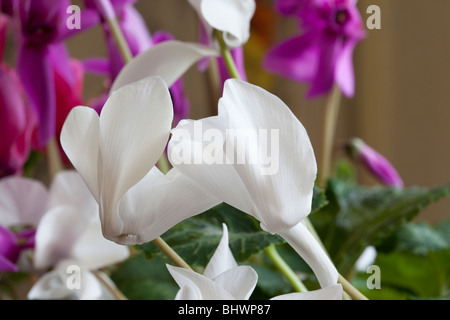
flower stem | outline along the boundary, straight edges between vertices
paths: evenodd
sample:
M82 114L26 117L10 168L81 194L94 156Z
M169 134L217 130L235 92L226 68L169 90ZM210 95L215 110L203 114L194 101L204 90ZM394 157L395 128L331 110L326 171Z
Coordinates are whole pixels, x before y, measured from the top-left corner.
M121 30L116 18L111 18L106 20L106 21L113 36L115 40L117 46L125 63L127 63L131 61L133 57L130 49Z
M91 270L92 274L103 284L114 297L115 299L120 300L128 300L122 292L120 292L120 290L112 285L107 281L104 278L100 272L96 270Z
M341 92L338 86L335 85L328 99L325 111L324 125L323 127L322 158L320 171L319 184L320 187L325 187L327 180L331 175L332 158L333 142L333 136L334 138L337 123L340 105L341 96Z
M222 57L224 60L226 66L229 73L232 78L239 79L241 78L233 58L223 38L222 32L218 30L214 30L214 34L219 44Z
M59 150L57 142L55 137L53 137L48 141L47 146L47 161L49 169L50 179L53 180L57 173L63 170L63 165L61 159Z
M125 63L125 64L132 60L132 54L122 31L118 23L117 19L115 15L114 9L110 1L111 0L94 0L98 10L101 14L103 18L106 22L114 39L122 57Z
M192 269L175 251L160 237L157 238L153 240L153 242L176 266L192 270Z
M307 292L308 290L303 283L294 272L290 267L282 258L279 254L274 244L271 244L263 250L267 255L286 278L297 292Z
M364 295L349 282L340 274L338 274L338 281L342 286L344 290L352 299L357 300L368 300L368 298Z
M369 299L365 296L348 281L340 274L338 272L338 282L342 285L344 292L344 293L348 294L352 299L357 300L367 300ZM313 225L308 218L305 218L306 225L308 229L315 238L322 248L327 255L329 255L327 251Z

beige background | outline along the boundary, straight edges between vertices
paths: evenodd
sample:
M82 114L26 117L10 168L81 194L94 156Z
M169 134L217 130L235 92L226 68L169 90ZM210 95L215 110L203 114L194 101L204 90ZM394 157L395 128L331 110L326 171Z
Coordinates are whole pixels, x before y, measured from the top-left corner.
M358 46L355 51L356 94L354 98L342 100L334 150L335 158L344 156L340 144L351 136L358 136L387 157L394 164L407 186L418 186L429 187L450 183L450 143L450 111L449 107L450 79L450 0L359 0L358 5L364 21L370 16L365 12L369 5L375 4L381 8L381 30L367 30L367 37ZM298 32L296 21L289 19L282 19L263 10L258 15L259 19L267 14L267 20L254 21L256 28L246 48L249 82L260 85L283 99L306 127L320 161L322 120L325 102L324 98L308 101L303 98L307 86L278 77L271 76L261 70L258 53L254 49L260 45L257 33L263 27L273 25L273 34L266 32L268 42L275 42ZM169 31L179 40L196 41L198 28L196 15L186 0L139 0L136 6L152 31L163 29ZM185 76L186 90L192 105L191 118L198 118L216 113L216 101L209 88L208 76L199 72L194 65ZM69 41L69 49L75 57L81 58L93 55L104 55L103 34L98 27ZM434 222L450 217L450 199L444 199L424 210L418 219ZM102 85L101 77L87 76L85 87L86 97L96 96ZM377 182L361 170L361 182L369 185ZM257 0L262 5L271 5L272 1Z

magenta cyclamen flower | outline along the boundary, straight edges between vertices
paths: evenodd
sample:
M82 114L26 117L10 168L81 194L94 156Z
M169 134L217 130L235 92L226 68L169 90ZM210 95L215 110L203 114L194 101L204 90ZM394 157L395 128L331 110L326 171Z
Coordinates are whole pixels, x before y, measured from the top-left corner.
M14 233L14 232L0 225L0 272L16 272L19 270L16 264L17 264L22 250L33 248L35 243L34 239L35 233L35 229L33 228L26 229L18 233Z
M371 172L372 174L386 185L389 186L393 186L403 188L404 185L402 180L395 168L392 165L386 158L369 146L362 140L358 138L352 138L347 145L347 149L352 156L363 164L365 168Z
M136 56L153 46L163 42L173 40L173 36L167 32L159 31L151 34L147 27L144 19L136 9L133 4L138 0L110 0L110 3L118 20L119 26L130 49L132 56ZM87 70L99 74L108 76L112 84L124 66L123 59L107 24L103 22L103 27L105 31L108 51L108 58L92 58L84 60L84 65ZM174 126L182 119L186 117L190 110L190 104L184 92L184 85L181 77L175 83L170 86L170 92L173 103L174 111ZM100 112L103 105L106 101L108 95L104 95L96 99L94 109ZM88 8L99 10L98 14L101 15L97 2L93 0L85 0L85 3Z
M19 82L13 70L8 69L5 65L0 65L0 135L3 137L0 141L0 177L6 176L20 172L28 158L31 147L31 138L33 130L35 127L35 119L32 111L25 102Z
M309 83L310 87L306 97L311 98L330 92L334 84L338 85L343 93L349 97L354 96L354 73L352 59L355 46L365 35L362 20L356 5L356 0L277 0L277 7L283 15L294 15L300 19L300 27L303 33L286 40L274 46L268 53L264 61L264 67L269 71L296 81Z
M55 135L56 111L56 104L54 78L54 72L55 68L64 74L64 70L69 68L70 62L67 55L60 55L63 44L63 40L74 33L67 28L67 9L70 4L69 0L56 1L52 0L7 0L2 7L5 13L11 16L13 27L19 28L12 33L17 37L16 42L18 46L17 69L20 79L35 112L38 123L38 130L37 135L38 147L43 147L51 137ZM81 18L82 25L80 30L85 30L95 23L96 17L85 11Z

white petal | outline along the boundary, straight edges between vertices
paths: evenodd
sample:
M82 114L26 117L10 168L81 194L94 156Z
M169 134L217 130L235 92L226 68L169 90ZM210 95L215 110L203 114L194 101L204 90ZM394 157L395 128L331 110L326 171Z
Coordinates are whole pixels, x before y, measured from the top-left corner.
M279 233L304 260L309 265L316 276L322 288L323 288L337 284L338 277L338 273L334 265L326 253L316 239L302 222L290 229L282 231Z
M124 261L129 257L129 251L128 247L117 244L104 238L102 234L100 221L97 215L95 218L91 220L84 231L75 242L70 252L70 257L81 267L87 269L98 269Z
M329 287L308 292L298 293L294 293L286 294L274 297L269 300L342 300L343 289L341 285L337 284Z
M29 291L27 297L30 300L74 300L78 299L78 292L75 290L70 290L67 285L67 274L64 270L60 269L61 270L53 270L42 275Z
M232 295L235 299L240 300L248 300L257 284L258 276L256 272L252 267L248 266L238 266L228 270L213 279L215 283L216 283L223 288Z
M200 291L203 300L234 300L235 298L228 292L219 285L212 280L202 275L190 270L173 266L167 265L167 267L172 276L181 289L186 286L189 286L198 289L192 289Z
M169 87L177 80L195 63L199 60L205 57L214 57L220 55L217 51L208 47L193 43L187 43L173 40L175 41L166 41L156 45L141 53L124 66L116 78L113 84L110 93L121 87L152 75L158 75L163 78Z
M27 296L29 300L111 300L115 298L90 271L81 268L74 262L70 260L66 260L61 262L55 269L42 275L29 291ZM112 282L102 273L99 274L107 281ZM72 266L76 269L71 269Z
M48 197L48 191L42 182L28 178L13 176L0 179L0 224L6 227L9 227L15 225L29 225L36 226L44 213Z
M227 114L228 123L225 128L238 132L246 132L253 135L248 145L239 145L239 141L245 137L242 133L235 139L228 134L227 139L227 144L234 145L235 152L245 152L246 156L244 165L234 164L235 168L246 187L256 207L253 212L248 212L256 217L262 224L263 228L273 233L294 226L310 213L314 183L316 178L317 168L314 152L311 142L304 127L287 106L279 98L263 89L240 80L232 79L226 81L223 95L219 103L219 115Z
M95 199L99 202L98 167L100 132L98 112L91 108L82 106L73 108L67 117L62 129L60 139L62 148L76 169L82 176Z
M181 287L179 291L177 293L174 300L202 300L201 292L198 288L193 286L186 285L182 287Z
M366 272L368 267L372 265L374 262L376 258L377 254L376 248L373 246L367 246L355 263L355 269L362 272Z
M223 235L219 244L213 255L207 265L203 273L204 276L213 279L221 274L226 271L234 268L238 266L236 261L229 247L228 242L228 230L226 224L223 224Z
M127 192L121 200L119 210L122 221L124 221L123 233L129 235L126 237L123 236L111 239L116 242L129 245L147 242L153 240L178 223L188 218L201 213L222 202L211 195L189 178L173 168L164 176L155 166L142 180Z
M255 0L202 0L200 9L204 20L213 28L222 31L224 34L224 39L228 47L233 48L240 46L246 43L250 35L250 22L254 14L256 7Z
M68 206L58 206L47 212L42 218L36 230L35 245L34 264L36 268L41 270L50 267L63 260L69 258L70 250L75 241L83 231L88 221L74 207Z
M159 159L166 145L171 127L173 115L172 101L166 83L158 76L152 76L125 86L112 93L102 110L100 120L101 178L101 202L100 211L104 236L118 236L123 233L123 221L119 218L117 207L122 196L145 176Z
M68 205L76 208L79 212L87 217L98 216L98 206L96 202L81 176L76 170L64 170L57 174L52 181L49 191L49 199L46 207L49 209L62 205Z
M91 272L86 269L82 269L82 280L80 293L79 300L117 300L114 296L96 276ZM112 281L106 274L102 272L98 272L98 276L102 277L103 281L107 282L109 286L115 288L115 285Z
M168 149L168 155L170 163L184 174L194 180L206 190L222 201L231 205L245 212L250 213L253 205L246 187L240 178L233 165L227 164L226 153L224 150L226 120L221 116L217 116L195 121L189 120L181 121L176 128L172 130L172 137L169 142ZM209 154L208 148L213 148L218 154L222 150L223 156L220 156L216 159L210 159L204 154Z

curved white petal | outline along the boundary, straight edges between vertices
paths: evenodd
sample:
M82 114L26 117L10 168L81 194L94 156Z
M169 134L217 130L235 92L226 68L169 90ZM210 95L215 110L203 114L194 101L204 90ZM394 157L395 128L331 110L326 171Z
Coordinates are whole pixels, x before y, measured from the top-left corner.
M293 226L310 214L314 183L316 178L317 168L313 147L304 127L282 100L261 88L240 80L230 79L225 82L223 97L219 100L219 115L226 114L228 120L227 129L247 134L248 144L240 144L240 140L245 138L244 134L238 134L236 138L228 134L227 143L234 146L235 153L242 152L246 154L245 165L234 164L235 168L246 187L256 207L250 214L254 215L262 224L263 228L273 233Z
M71 247L83 231L87 224L86 218L82 216L76 208L69 206L58 206L47 212L42 218L36 230L34 259L33 259L35 268L41 270L52 266L65 259L69 258Z
M234 268L238 266L236 261L229 247L228 230L226 224L223 224L223 235L219 244L213 255L207 265L203 273L203 275L211 279L213 279L217 277L224 272Z
M92 219L78 238L73 245L70 251L70 258L74 260L81 267L87 269L98 269L121 262L127 259L130 253L128 247L120 245L104 238L102 234L100 221L96 215L96 219Z
M182 121L172 132L172 137L169 143L168 154L170 162L181 171L195 180L207 190L223 201L257 218L265 230L274 233L294 226L310 213L314 185L317 169L314 152L305 128L281 100L263 89L239 80L231 79L225 82L224 94L219 103L219 116L193 121ZM222 152L225 155L214 158L211 148L215 150L215 154Z
M124 223L122 236L110 238L115 242L128 245L142 243L153 240L175 225L183 220L203 212L220 203L221 201L211 195L195 182L188 177L182 174L175 168L171 169L166 175L162 174L155 166L143 179L126 193L120 202L119 209L119 213L121 218Z
M256 272L252 267L248 266L238 266L222 273L212 280L232 295L235 299L240 300L248 300L257 284L258 276Z
M123 67L112 85L110 92L113 92L123 86L145 78L152 75L158 75L163 78L169 87L177 80L195 63L201 59L207 57L214 57L219 55L218 51L205 46L194 43L190 43L173 40L174 41L166 41L156 45L141 53Z
M281 295L272 298L269 300L342 300L343 289L340 283L332 286L308 292L298 293L293 293Z
M222 31L224 36L224 39L228 47L233 48L243 45L249 39L250 33L250 22L254 14L256 7L255 0L202 0L200 6L201 14L204 20L212 28Z
M159 159L166 145L172 124L173 114L172 101L167 86L160 76L152 76L125 86L112 93L103 108L100 119L100 143L101 157L99 164L102 173L99 177L101 188L100 216L102 220L103 233L106 237L113 236L118 236L123 233L123 226L125 222L118 215L118 203L127 190L139 182L151 169Z
M202 296L200 290L196 287L187 285L183 285L177 293L174 300L202 300Z
M86 184L80 174L74 170L65 170L58 173L54 178L51 183L49 191L49 197L47 205L47 209L54 208L60 205L68 205L78 209L80 213L87 217L98 216L98 204L87 187Z
M167 267L172 276L181 289L186 286L188 286L196 289L190 289L200 292L202 300L235 300L235 298L221 286L210 279L202 275L190 270L173 266L167 265Z
M48 191L42 182L28 178L22 177L12 176L0 179L0 224L6 227L9 227L15 225L29 225L36 226L44 213L48 197Z
M98 167L100 140L100 126L98 114L94 109L87 107L80 106L72 109L68 115L62 129L60 138L61 146L73 165L83 178L95 199L99 202L99 194L100 194L98 178Z
M231 205L245 212L250 212L253 205L246 187L240 178L233 165L227 163L225 147L226 130L225 128L226 120L221 116L216 116L195 121L189 120L180 121L176 128L172 130L172 136L168 145L168 158L172 165L177 169L194 180L206 190L222 201Z
M338 272L335 266L321 246L302 221L292 228L279 232L280 236L284 238L291 246L305 261L311 268L316 276L322 288L332 286L337 284L338 276Z

